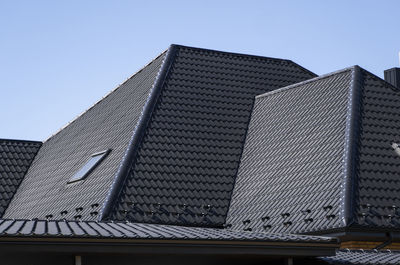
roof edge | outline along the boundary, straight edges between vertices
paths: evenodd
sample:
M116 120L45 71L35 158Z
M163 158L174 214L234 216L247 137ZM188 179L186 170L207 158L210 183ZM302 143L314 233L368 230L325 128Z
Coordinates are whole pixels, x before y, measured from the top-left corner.
M173 46L185 48L202 51L206 51L213 52L230 55L241 56L245 57L256 58L266 60L266 59L271 60L281 61L293 64L302 69L303 71L308 73L316 77L318 76L318 75L298 64L292 61L292 60L265 56L242 53L224 51L211 49L195 47L182 45L176 44L171 44L171 46Z
M361 67L360 67L362 71L371 76L374 78L378 79L379 81L383 83L390 88L396 91L399 91L400 89L397 87L396 87L387 81L371 72ZM400 68L398 67L394 67L390 69L396 68ZM389 68L388 70L390 70Z
M295 65L301 69L305 72L306 72L314 76L314 77L318 77L319 76L315 73L302 66L295 62L291 60L285 60L288 61Z
M353 67L352 76L348 97L345 136L344 156L343 159L344 162L343 169L342 192L340 216L345 227L351 225L354 220L353 211L355 202L353 196L355 191L356 179L356 168L357 164L356 161L358 150L358 143L356 135L360 129L359 118L362 98L360 94L361 92L362 75L361 68L357 65Z
M176 54L177 46L175 45L171 45L166 52L165 57L162 63L157 76L149 93L147 100L144 105L141 115L135 127L127 149L123 157L120 165L105 201L99 215L99 220L103 220L108 217L117 198L122 189L123 183L125 182L130 166L132 160L136 155L142 140L143 136L151 117L165 81L165 79L171 67Z
M294 244L287 242L279 244L272 242L268 244L252 243L254 244L232 244L232 241L215 242L215 241L208 242L200 241L199 242L177 241L177 242L146 240L146 242L135 240L102 240L98 239L94 240L85 239L81 240L44 239L22 238L11 238L4 240L0 237L0 254L13 252L24 253L55 253L74 254L83 252L89 254L123 254L127 255L148 254L154 255L165 254L185 255L190 254L225 255L232 255L236 256L245 255L252 255L282 257L311 257L334 256L339 246L334 243L315 245L310 243Z
M323 79L328 78L334 75L339 74L344 72L353 70L355 67L359 67L357 66L353 66L329 73L313 78L300 82L287 86L271 91L258 95L255 98L257 99L268 96L278 93L283 92L287 90L301 86L313 82Z
M0 138L0 142L11 142L26 143L39 144L43 144L43 142L34 140L24 140L14 139L10 139Z

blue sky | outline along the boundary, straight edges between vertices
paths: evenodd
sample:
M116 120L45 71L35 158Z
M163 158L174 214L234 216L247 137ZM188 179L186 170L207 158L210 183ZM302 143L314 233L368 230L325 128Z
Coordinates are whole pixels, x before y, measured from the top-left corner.
M341 1L284 1L172 1L36 1L0 0L0 88L1 96L0 111L1 115L0 138L44 140L82 112L155 57L172 43L235 52L290 59L318 74L326 73L357 64L382 77L384 69L399 66L400 36L400 1Z

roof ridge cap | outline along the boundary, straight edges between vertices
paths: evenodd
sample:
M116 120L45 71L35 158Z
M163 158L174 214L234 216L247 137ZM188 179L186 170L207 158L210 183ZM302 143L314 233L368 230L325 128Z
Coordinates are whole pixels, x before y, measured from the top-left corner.
M250 54L247 53L233 52L212 49L189 46L177 44L171 44L171 47L185 48L195 50L210 52L212 52L229 55L235 56L239 56L252 58L266 60L280 61L284 62L291 63L302 69L304 71L310 74L317 76L316 74L309 70L296 63L291 60L287 59L272 57Z
M339 70L322 75L316 77L300 82L287 86L265 93L258 95L255 97L256 99L272 95L278 93L283 92L290 89L299 87L300 86L313 82L323 79L328 78L335 75L346 72L346 71L350 71L356 67L357 66L353 66L345 68Z
M340 214L344 226L346 227L351 225L354 221L353 211L354 205L354 198L352 197L356 183L356 177L355 170L358 146L358 141L356 141L357 137L355 135L358 131L360 126L359 121L359 115L361 115L361 109L360 111L362 96L360 95L362 92L361 83L363 79L363 74L360 66L356 65L352 67L352 74L347 103L347 110L345 132L345 147L343 159L344 163L343 170L342 189L341 193L342 197Z

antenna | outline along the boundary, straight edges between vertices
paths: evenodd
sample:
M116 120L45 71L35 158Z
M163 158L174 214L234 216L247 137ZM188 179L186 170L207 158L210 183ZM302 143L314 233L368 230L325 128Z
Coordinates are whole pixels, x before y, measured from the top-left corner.
M399 52L399 66L400 64L400 50Z

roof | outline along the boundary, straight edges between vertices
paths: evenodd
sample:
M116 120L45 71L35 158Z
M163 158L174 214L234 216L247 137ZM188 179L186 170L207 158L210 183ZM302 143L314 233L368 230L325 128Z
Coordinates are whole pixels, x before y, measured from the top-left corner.
M369 265L379 265L400 264L400 252L394 251L359 250L341 250L336 252L336 256L323 257L318 259L325 261L329 264L356 265L356 264Z
M213 226L222 226L225 222L255 95L314 77L313 73L288 60L230 53L173 45L169 49L44 143L5 214L4 218L32 219L107 220L126 220L137 222ZM112 150L85 180L72 183L67 182L88 160L92 155L107 150Z
M280 89L257 97L255 104L234 192L227 222L237 229L278 232L289 231L297 232L336 227L342 225L339 216L343 167L342 162L344 154L344 149L348 93L352 77L352 70L348 69L331 75L315 79L286 88ZM332 214L334 218L325 218ZM329 190L329 196L325 195Z
M4 216L8 218L18 218L27 219L34 218L45 219L50 217L56 219L80 219L95 220L99 218L99 213L121 164L131 138L139 120L151 89L156 78L164 58L164 52L144 68L126 81L120 86L60 131L44 142L42 147L36 157L8 208ZM68 180L85 164L91 155L108 149L112 149L108 155L84 181L67 184Z
M277 232L323 233L351 228L355 231L391 231L400 229L400 183L397 178L400 162L399 93L393 86L357 66L319 77L289 60L231 53L174 45L67 126L43 143L31 166L15 178L12 187L19 187L18 191L6 189L8 199L15 193L12 201L4 201L3 211L9 205L3 217L22 219L110 220L196 226L221 227L226 221L236 229ZM91 155L106 150L112 150L86 180L68 184L68 180L83 166Z
M54 248L82 244L70 252L96 243L109 244L109 253L123 249L130 254L140 244L146 244L149 248L166 242L182 246L241 246L245 254L280 255L287 248L301 256L315 256L333 252L339 242L333 238L292 234L297 233L317 234L341 232L373 237L385 236L387 232L400 231L400 182L398 178L400 163L400 94L398 89L358 66L351 67L319 77L289 60L223 52L175 45L170 48L68 125L43 143L13 140L0 140L0 218L0 244L4 253L14 246L44 242ZM312 261L334 264L399 264L400 252L340 250L334 257L325 257ZM85 180L68 184L68 180L86 163L91 155L107 150L111 151ZM390 233L390 237L397 238L399 233Z
M330 231L347 228L368 227L364 232L371 232L370 228L375 230L394 229L400 228L398 211L400 204L400 183L397 178L400 166L400 157L393 148L393 143L400 141L400 95L396 89L381 79L356 66L258 96L255 103L227 222L235 229L262 231L302 233Z
M337 239L328 237L271 233L257 233L237 231L225 229L194 227L175 226L171 225L119 222L76 221L58 220L22 220L0 219L0 238L15 237L82 238L114 238L137 239L194 240L240 241L269 242L287 242L320 243L338 243Z
M359 196L353 203L353 213L352 218L355 225L370 229L377 228L387 231L400 229L400 181L399 177L400 169L400 158L398 150L392 145L400 143L400 95L399 90L373 75L364 70L361 74L363 78L363 89L360 99L361 110L360 115L358 151L356 167L356 176L353 184Z
M281 256L301 257L333 255L338 246L338 241L333 238L284 234L253 233L223 229L205 228L122 222L69 221L63 220L54 221L34 220L0 220L0 255L18 252L21 256L25 252L38 254L43 252L50 253L69 253L74 254L78 253L113 254L165 254L244 255L249 254L267 257Z
M222 226L225 221L238 168L253 104L256 95L314 77L313 73L288 60L237 54L173 45L168 52L170 66L165 68L165 79L159 79L159 97L148 119L148 124L143 130L143 135L132 158L125 185L120 185L122 191L108 219L127 220L135 222L212 226Z
M34 158L41 146L42 142L16 140L0 139L0 218L4 213L23 179L31 164Z

